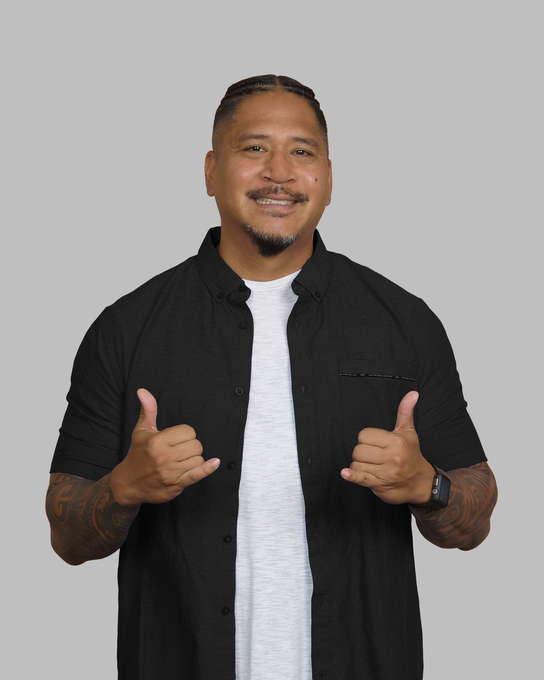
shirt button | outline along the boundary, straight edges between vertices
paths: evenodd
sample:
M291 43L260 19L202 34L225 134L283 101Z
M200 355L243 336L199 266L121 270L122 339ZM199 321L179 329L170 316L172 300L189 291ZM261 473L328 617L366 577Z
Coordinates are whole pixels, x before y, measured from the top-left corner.
M232 536L228 535L225 535L223 539L225 543L230 543L232 540Z
M230 608L228 607L223 607L222 610L222 614L224 615L228 615L230 612Z
M241 396L245 393L244 392L243 388L238 387L238 388L234 389L236 390L234 391L236 396Z
M227 463L227 467L232 470L236 468L236 462L234 461L230 461Z
M302 384L301 386L300 384L300 390L302 394L306 394L305 393L307 390L308 389L306 385Z
M309 457L306 457L306 461L305 461L308 466L311 466L312 462L312 461L311 457L307 456Z
M239 328L243 330L247 329L249 326L249 324L245 322L241 322L239 325Z
M244 284L242 284L238 287L238 291L242 293L244 293L248 291L248 287Z
M321 294L319 292L315 292L315 296L318 300L319 299L321 298Z
M216 294L216 298L219 300L222 300L225 296L223 292L219 292Z

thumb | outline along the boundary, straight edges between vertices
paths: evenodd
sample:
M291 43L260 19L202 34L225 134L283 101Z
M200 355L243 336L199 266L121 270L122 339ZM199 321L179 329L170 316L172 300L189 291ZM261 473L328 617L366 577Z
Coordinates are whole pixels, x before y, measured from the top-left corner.
M419 393L415 391L411 391L404 396L399 405L398 410L396 423L394 431L414 429L413 412L419 397Z
M135 429L157 430L156 424L157 412L157 403L155 397L146 389L141 388L137 391L137 395L141 404L141 412L137 423Z

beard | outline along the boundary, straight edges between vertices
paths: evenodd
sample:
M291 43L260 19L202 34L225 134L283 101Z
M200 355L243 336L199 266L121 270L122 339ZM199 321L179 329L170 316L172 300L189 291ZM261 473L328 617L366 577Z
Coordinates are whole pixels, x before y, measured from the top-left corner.
M256 228L249 224L245 224L243 227L246 234L250 236L254 245L257 249L261 256L268 257L276 256L283 252L298 239L302 232L302 230L295 234L284 235L263 233ZM254 200L259 198L263 198L277 196L287 197L299 203L304 203L308 201L308 196L285 187L274 186L276 187L265 187L260 189L247 192L247 197ZM273 206L270 204L270 216L274 218L284 218L285 214L281 212L273 212Z
M261 256L268 257L276 256L283 252L299 238L301 232L294 234L284 235L270 234L264 233L246 223L243 227L246 234L250 236L253 243ZM284 217L278 213L277 217Z

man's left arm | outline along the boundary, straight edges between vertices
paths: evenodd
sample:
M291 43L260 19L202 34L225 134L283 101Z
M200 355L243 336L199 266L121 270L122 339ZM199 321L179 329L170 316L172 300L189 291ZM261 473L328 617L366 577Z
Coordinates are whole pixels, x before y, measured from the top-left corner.
M490 532L490 518L497 499L497 487L493 473L485 461L470 467L453 470L446 473L451 482L448 506L432 513L422 513L414 506L424 506L430 503L435 469L422 455L413 419L413 411L419 396L417 392L409 392L402 400L399 406L396 425L392 432L374 428L366 428L359 433L358 443L353 452L353 461L349 469L342 470L342 476L349 481L369 488L385 502L393 504L408 503L415 517L419 530L426 539L439 547L469 550L479 545Z
M445 474L451 481L451 488L447 507L440 510L423 514L416 507L410 506L421 534L432 543L442 548L458 548L462 550L471 550L484 541L490 530L490 518L496 503L498 494L494 475L487 463L483 462L473 466L449 471Z

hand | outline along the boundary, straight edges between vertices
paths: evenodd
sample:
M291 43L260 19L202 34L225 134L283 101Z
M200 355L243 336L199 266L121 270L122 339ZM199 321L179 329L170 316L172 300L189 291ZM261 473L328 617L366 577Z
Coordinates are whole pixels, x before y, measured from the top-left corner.
M143 503L161 503L171 500L180 494L184 488L204 478L216 470L220 463L219 459L204 461L202 454L203 449L193 428L187 425L178 425L159 432L156 427L157 403L152 394L144 389L139 389L137 393L142 407L140 416L132 435L132 443L126 457L111 473L111 485L116 502L125 507L135 507Z
M366 428L358 434L358 443L353 452L353 461L350 468L341 471L342 476L349 481L371 489L382 500L391 504L410 503L416 505L423 505L430 502L432 486L435 473L433 466L422 456L419 446L419 440L413 423L413 411L419 397L418 392L412 391L405 395L399 405L395 429L391 432L374 428Z

